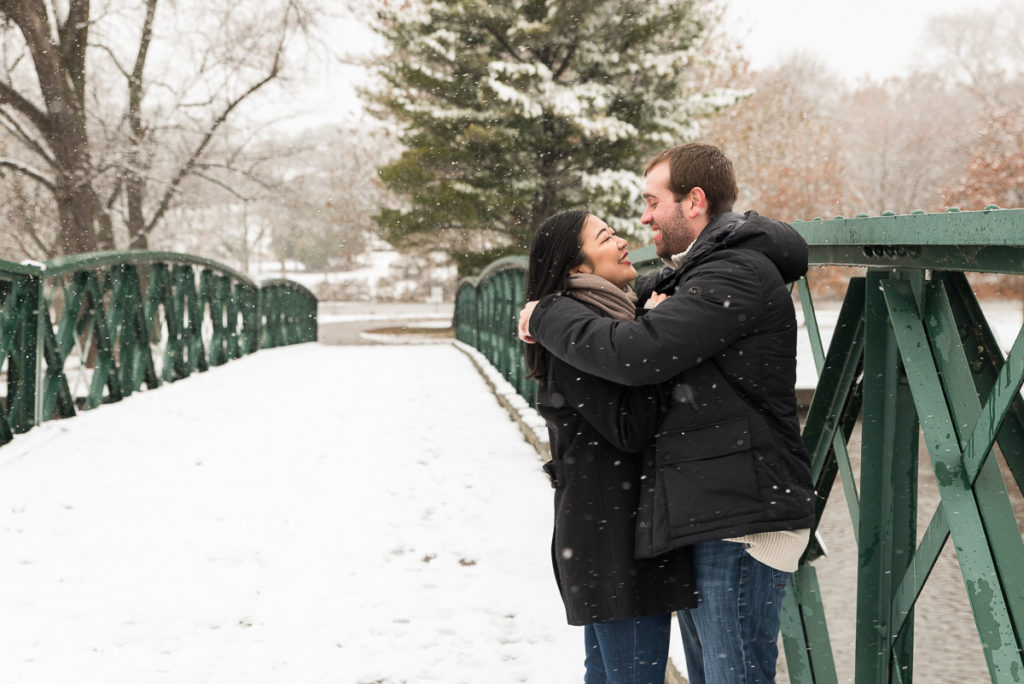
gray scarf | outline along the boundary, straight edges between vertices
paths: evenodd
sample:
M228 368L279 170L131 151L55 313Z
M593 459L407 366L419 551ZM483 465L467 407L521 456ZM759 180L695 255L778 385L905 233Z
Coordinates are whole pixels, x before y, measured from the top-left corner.
M629 286L620 289L608 280L593 274L571 274L568 279L569 295L581 301L597 306L612 317L620 321L631 321L635 319L635 312L637 301L637 296Z

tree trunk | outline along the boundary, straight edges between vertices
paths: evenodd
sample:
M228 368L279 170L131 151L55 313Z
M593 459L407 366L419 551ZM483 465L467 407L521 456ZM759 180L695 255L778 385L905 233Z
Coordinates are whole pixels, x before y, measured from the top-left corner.
M143 161L137 145L133 145L129 152L130 168L125 171L125 194L128 213L127 224L129 243L129 248L143 250L148 248L148 235L145 229L146 221L143 211L143 201L146 191L146 180L133 170Z
M80 186L76 189L60 188L57 203L60 225L57 243L57 249L60 254L71 254L96 251L98 247L93 231L92 216L93 200L91 188Z
M8 102L31 120L42 134L53 157L52 163L57 172L53 186L60 222L56 250L63 254L96 251L97 243L93 222L96 197L92 185L92 167L86 123L85 100L86 52L90 22L90 0L70 0L64 22L50 15L46 3L27 0L3 0L0 4L0 12L20 29L32 58L46 112L39 109L28 100L8 93Z
M95 251L99 248L94 230L93 222L95 197L89 174L90 168L87 139L84 130L84 122L79 122L74 114L63 116L59 114L51 116L54 121L50 144L55 153L60 170L55 185L55 192L59 221L57 249L60 254L71 254Z
M104 206L101 199L95 191L92 192L93 202L93 219L96 238L96 248L99 250L112 250L117 248L114 236L113 222L110 214Z
M148 248L148 236L144 211L144 201L147 191L147 184L143 172L149 168L149 160L144 150L148 133L142 117L142 102L144 95L144 84L143 75L151 41L154 21L158 0L146 0L146 14L133 70L128 82L128 110L127 115L131 136L129 143L128 156L129 163L124 173L125 196L127 208L127 223L129 248L144 250Z

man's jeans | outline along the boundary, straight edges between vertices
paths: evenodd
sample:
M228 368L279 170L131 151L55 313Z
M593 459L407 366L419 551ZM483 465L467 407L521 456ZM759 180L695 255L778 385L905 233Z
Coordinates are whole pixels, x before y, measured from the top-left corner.
M668 655L671 624L671 613L632 619L615 620L585 625L586 660L585 684L664 684Z
M777 641L780 626L781 606L790 573L776 570L759 562L746 553L742 544L734 542L713 541L697 543L693 546L699 603L696 609L677 611L682 634L688 679L691 684L766 684L774 682L778 654Z

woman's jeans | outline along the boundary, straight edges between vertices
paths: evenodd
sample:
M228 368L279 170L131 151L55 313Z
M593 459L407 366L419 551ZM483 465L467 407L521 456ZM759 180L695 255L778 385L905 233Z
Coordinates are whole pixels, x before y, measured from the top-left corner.
M698 608L676 612L682 634L689 684L766 684L774 682L778 654L777 643L780 626L781 606L790 573L779 571L761 563L746 553L743 544L734 542L712 541L693 545L694 566L698 589Z
M586 665L585 684L664 684L668 655L671 624L671 614L667 614L641 617L643 618L615 620L585 625Z

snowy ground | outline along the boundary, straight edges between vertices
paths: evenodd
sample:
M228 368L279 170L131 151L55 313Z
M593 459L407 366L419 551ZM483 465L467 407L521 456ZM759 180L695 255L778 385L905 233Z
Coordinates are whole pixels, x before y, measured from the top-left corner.
M535 454L465 355L450 345L406 347L331 347L309 344L264 351L152 392L66 420L45 423L0 449L0 679L4 684L103 683L471 684L512 682L569 683L582 681L581 632L566 625L550 568L551 491Z
M450 302L445 303L343 302L319 302L318 307L318 323L323 324L359 321L381 321L399 323L405 323L417 320L416 325L421 325L421 321L429 320L438 323L451 324L455 305Z

